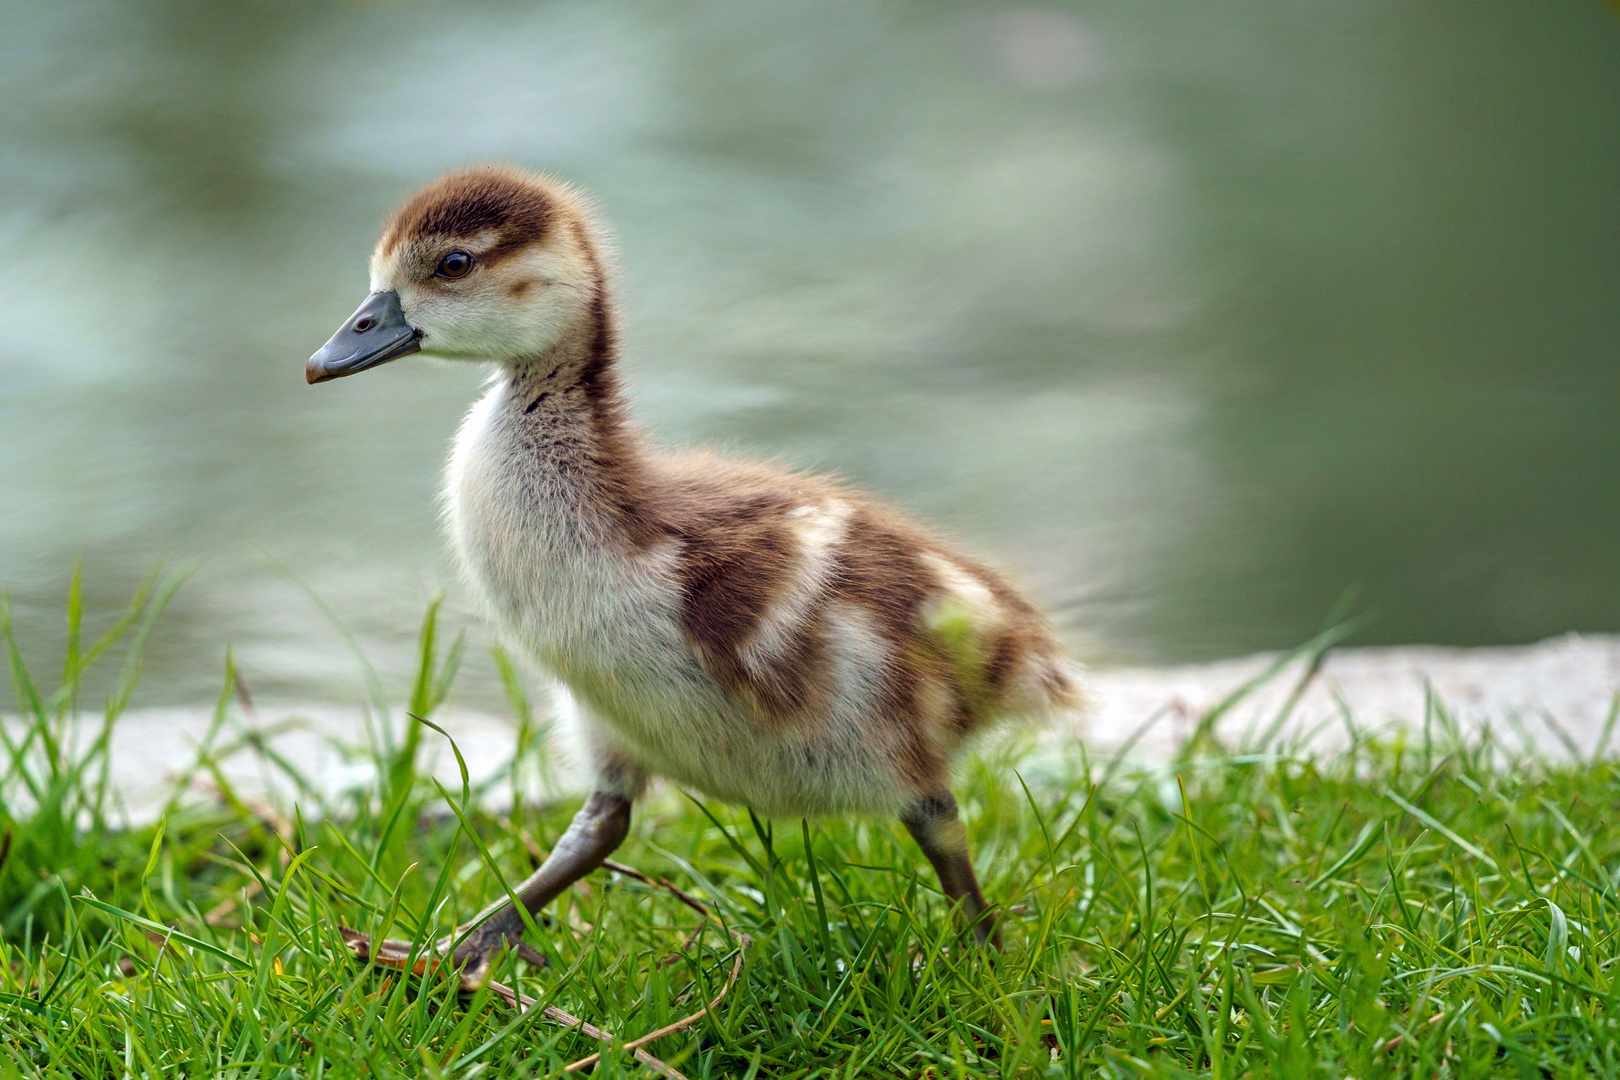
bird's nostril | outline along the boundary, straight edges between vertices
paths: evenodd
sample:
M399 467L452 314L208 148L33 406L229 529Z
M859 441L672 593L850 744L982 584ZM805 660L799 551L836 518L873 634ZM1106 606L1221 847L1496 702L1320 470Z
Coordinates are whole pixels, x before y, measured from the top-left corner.
M375 320L371 317L367 316L357 321L353 327L354 332L359 333L365 333L375 325Z

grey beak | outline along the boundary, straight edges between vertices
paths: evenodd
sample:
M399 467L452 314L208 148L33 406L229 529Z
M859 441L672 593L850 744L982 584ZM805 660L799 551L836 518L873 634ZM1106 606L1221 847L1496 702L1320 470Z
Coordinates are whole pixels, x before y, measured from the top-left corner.
M419 351L421 333L406 322L397 291L387 290L370 294L358 309L318 352L306 364L306 381L312 384L350 375Z

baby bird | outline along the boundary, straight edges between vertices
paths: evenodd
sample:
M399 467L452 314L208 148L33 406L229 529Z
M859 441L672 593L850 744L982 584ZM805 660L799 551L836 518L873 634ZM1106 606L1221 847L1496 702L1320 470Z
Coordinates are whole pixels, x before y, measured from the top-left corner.
M608 857L627 835L632 804L654 775L767 816L898 815L931 863L943 890L981 942L996 940L992 914L976 880L949 781L951 760L966 739L1002 717L1048 713L1078 704L1073 671L1042 614L994 572L928 535L898 513L832 480L701 452L673 452L653 446L628 420L618 378L614 307L602 247L585 197L557 180L508 168L480 167L443 176L408 199L389 219L370 259L370 296L306 366L309 384L351 375L413 353L494 365L494 379L458 430L445 477L448 530L461 566L501 630L555 682L559 713L577 727L591 755L595 789L540 868L514 891L530 916ZM503 899L443 944L468 987L481 985L502 948L535 955L521 940L526 917Z

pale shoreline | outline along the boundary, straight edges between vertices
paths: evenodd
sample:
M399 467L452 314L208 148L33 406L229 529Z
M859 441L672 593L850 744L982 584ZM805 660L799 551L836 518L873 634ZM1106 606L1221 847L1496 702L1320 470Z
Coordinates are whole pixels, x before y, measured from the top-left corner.
M1344 747L1350 738L1347 710L1359 732L1420 732L1425 725L1452 723L1466 736L1489 724L1505 749L1555 758L1613 752L1613 745L1602 745L1620 683L1620 635L1569 635L1528 646L1458 649L1422 646L1336 650L1300 691L1308 663L1298 658L1220 717L1212 731L1227 747L1255 749L1260 733L1274 728L1268 747L1323 754ZM1278 654L1261 655L1197 665L1100 669L1089 672L1093 703L1086 717L1055 724L1041 736L1032 757L1077 749L1081 743L1093 758L1110 757L1126 746L1128 757L1147 766L1167 762L1211 708L1277 663ZM324 795L370 786L375 782L370 763L342 750L365 744L365 722L361 707L325 704L233 709L215 746L236 742L251 729ZM131 820L147 820L160 813L209 729L212 707L130 709L115 728L109 778ZM500 772L513 753L518 725L506 716L451 708L435 720L455 737L475 783ZM220 769L243 796L289 806L297 797L292 783L251 750L240 750L221 761ZM544 759L556 765L551 781L528 786L525 799L565 797L580 787L564 751L552 744ZM429 732L423 743L435 774L454 790L460 774L442 736ZM208 798L206 773L193 778L194 797ZM490 794L491 801L510 800L511 788L501 783ZM1445 714L1429 706L1430 692Z

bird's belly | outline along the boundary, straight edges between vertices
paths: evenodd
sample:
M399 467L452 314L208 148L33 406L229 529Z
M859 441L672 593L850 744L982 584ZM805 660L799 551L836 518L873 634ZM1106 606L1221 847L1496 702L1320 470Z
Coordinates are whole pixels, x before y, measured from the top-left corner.
M598 623L590 634L555 633L531 640L531 654L564 691L569 700L563 709L647 770L712 798L743 805L769 816L896 812L901 794L894 782L890 749L870 731L871 702L859 695L837 697L818 714L791 718L770 718L720 685L700 666L672 610L649 603L636 616Z
M648 668L603 672L600 679L560 676L563 717L605 734L645 768L699 794L748 807L766 816L800 816L839 813L897 813L901 797L885 753L846 718L831 714L800 723L768 719L726 693L692 662L692 671L670 672L667 681Z
M697 662L679 622L679 595L669 575L659 571L660 552L645 553L638 565L592 554L536 553L519 558L488 552L475 543L463 547L470 576L486 596L502 627L573 699L580 722L601 732L648 771L719 800L745 805L770 816L893 812L897 795L885 754L858 725L862 701L836 703L823 715L784 720L767 718L720 686ZM521 575L506 569L522 565Z

